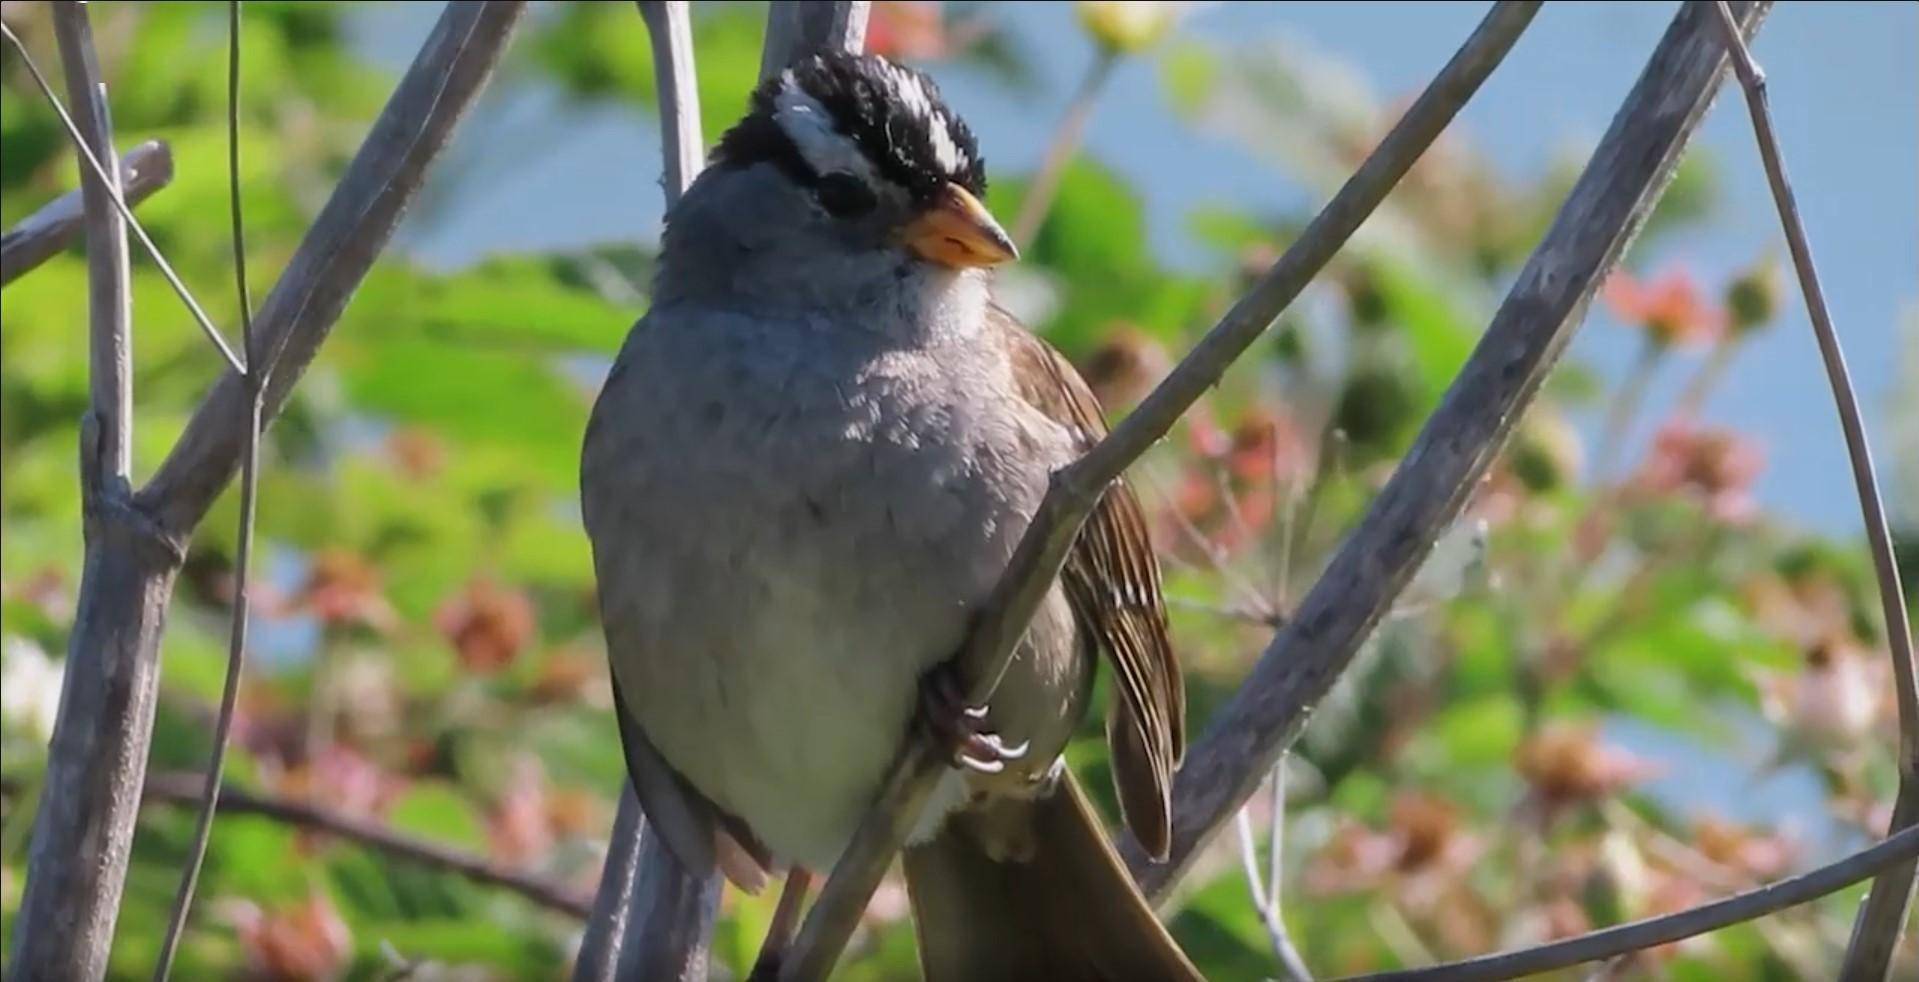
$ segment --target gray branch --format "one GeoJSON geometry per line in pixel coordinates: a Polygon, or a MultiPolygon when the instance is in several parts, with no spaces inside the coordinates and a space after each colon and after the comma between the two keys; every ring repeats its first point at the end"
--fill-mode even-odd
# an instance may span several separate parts
{"type": "MultiPolygon", "coordinates": [[[[115,705],[112,691],[95,690],[70,666],[53,739],[51,764],[96,765],[86,774],[69,775],[50,765],[30,857],[31,873],[14,928],[17,954],[11,966],[16,977],[53,977],[34,966],[57,966],[86,978],[103,975],[132,841],[131,822],[96,830],[72,854],[42,853],[45,826],[60,825],[90,803],[105,803],[116,790],[111,777],[144,767],[145,741],[130,745],[98,732],[98,722],[136,716],[143,707],[115,705]],[[56,949],[59,961],[34,957],[42,949],[56,949]],[[38,936],[59,934],[58,944],[38,936]]],[[[131,387],[129,266],[125,224],[111,204],[117,174],[96,175],[82,161],[80,171],[89,268],[90,406],[81,427],[80,467],[86,543],[81,598],[70,650],[70,664],[79,662],[90,646],[104,642],[78,621],[88,615],[93,590],[126,586],[130,600],[149,610],[157,599],[128,574],[129,550],[112,515],[130,494],[131,387]]],[[[59,3],[52,11],[77,127],[97,158],[112,167],[116,162],[110,116],[86,9],[77,3],[59,3]]],[[[151,661],[136,671],[149,688],[157,673],[151,661]]]]}
{"type": "MultiPolygon", "coordinates": [[[[220,799],[222,815],[249,814],[338,837],[395,858],[455,873],[483,884],[512,891],[545,908],[579,919],[588,916],[587,899],[560,883],[501,865],[487,858],[397,831],[380,821],[329,809],[312,803],[225,786],[220,799]]],[[[189,773],[162,773],[148,777],[143,801],[192,809],[204,801],[203,776],[189,773]]]]}
{"type": "MultiPolygon", "coordinates": [[[[204,401],[160,472],[138,495],[105,494],[87,502],[87,551],[60,708],[29,859],[28,878],[16,921],[9,978],[97,978],[104,975],[146,766],[158,678],[158,648],[186,540],[238,466],[250,420],[247,382],[229,371],[204,401]]],[[[262,368],[270,373],[266,412],[276,414],[396,224],[458,119],[473,104],[525,7],[521,2],[450,3],[261,312],[262,368]]],[[[99,459],[99,426],[83,428],[82,468],[99,459]]]]}
{"type": "MultiPolygon", "coordinates": [[[[44,263],[65,248],[80,235],[83,225],[83,190],[75,190],[53,200],[0,236],[0,287],[8,284],[44,263]]],[[[170,182],[173,176],[173,163],[170,148],[164,141],[150,140],[138,145],[121,158],[118,168],[125,200],[136,205],[170,182]]],[[[81,166],[84,179],[88,171],[83,160],[81,166]]]]}
{"type": "Polygon", "coordinates": [[[609,842],[608,856],[573,969],[573,982],[612,982],[619,979],[667,979],[690,982],[706,978],[710,941],[723,881],[713,870],[698,874],[683,868],[658,836],[648,835],[645,819],[629,784],[624,789],[609,842]],[[637,926],[640,932],[630,939],[627,934],[637,926]]]}
{"type": "MultiPolygon", "coordinates": [[[[1496,5],[1410,109],[1289,250],[1113,432],[1078,461],[1059,470],[1009,564],[981,608],[959,658],[971,705],[986,705],[1016,645],[1057,574],[1083,522],[1107,486],[1174,426],[1180,417],[1278,317],[1366,219],[1494,70],[1537,12],[1537,2],[1503,2],[1496,5]]],[[[851,843],[841,856],[782,966],[782,979],[809,979],[825,976],[842,951],[869,899],[947,765],[922,738],[908,737],[851,843]]],[[[1256,767],[1261,774],[1273,765],[1270,756],[1256,767]]],[[[1228,813],[1253,789],[1249,786],[1236,798],[1228,813]]]]}
{"type": "MultiPolygon", "coordinates": [[[[92,475],[111,484],[111,493],[124,494],[129,488],[131,469],[132,414],[131,296],[127,225],[113,207],[114,194],[122,189],[110,111],[85,5],[62,1],[53,6],[53,19],[74,120],[90,150],[106,171],[104,175],[93,173],[83,160],[78,165],[87,238],[88,279],[90,411],[97,443],[87,450],[96,455],[92,475]]],[[[94,486],[85,492],[96,496],[109,491],[106,486],[94,486]]]]}
{"type": "MultiPolygon", "coordinates": [[[[573,982],[611,982],[616,979],[653,979],[698,980],[706,978],[711,934],[722,884],[716,870],[693,871],[681,866],[659,837],[651,834],[629,781],[623,789],[594,906],[573,967],[573,982]]],[[[689,9],[683,0],[643,0],[637,5],[648,29],[655,67],[663,143],[662,191],[669,211],[701,169],[703,148],[689,9]]]]}
{"type": "Polygon", "coordinates": [[[815,52],[842,51],[856,54],[864,51],[871,4],[865,0],[857,2],[822,2],[818,0],[774,0],[769,6],[767,29],[763,46],[760,79],[764,81],[800,59],[815,52]]]}
{"type": "Polygon", "coordinates": [[[1633,922],[1534,947],[1417,969],[1366,976],[1366,982],[1490,982],[1529,976],[1584,963],[1603,960],[1700,935],[1816,900],[1889,869],[1919,859],[1919,829],[1908,828],[1870,847],[1807,873],[1682,911],[1633,922]]]}
{"type": "MultiPolygon", "coordinates": [[[[1594,291],[1615,264],[1652,209],[1724,77],[1726,58],[1707,5],[1687,4],[1681,9],[1555,219],[1444,399],[1367,514],[1231,701],[1217,713],[1205,737],[1194,747],[1176,780],[1172,854],[1167,863],[1151,863],[1130,838],[1121,850],[1150,896],[1162,897],[1187,868],[1196,852],[1235,811],[1299,734],[1312,707],[1326,694],[1464,504],[1580,322],[1594,291]]],[[[1754,29],[1771,4],[1766,0],[1739,5],[1748,30],[1754,29]]]]}
{"type": "Polygon", "coordinates": [[[651,42],[659,103],[662,108],[663,168],[662,187],[669,209],[686,190],[703,167],[704,149],[689,8],[685,1],[659,2],[644,0],[639,5],[651,42]]]}

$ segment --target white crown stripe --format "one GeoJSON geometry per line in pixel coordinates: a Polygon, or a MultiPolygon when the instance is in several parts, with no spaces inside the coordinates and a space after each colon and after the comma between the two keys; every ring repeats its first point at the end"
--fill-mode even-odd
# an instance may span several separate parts
{"type": "Polygon", "coordinates": [[[830,113],[799,84],[793,70],[782,72],[780,89],[775,101],[775,119],[816,174],[847,172],[870,181],[875,175],[871,164],[851,139],[838,132],[830,113]]]}
{"type": "MultiPolygon", "coordinates": [[[[840,131],[840,122],[817,95],[807,89],[793,68],[780,74],[773,103],[773,118],[815,174],[846,172],[871,182],[880,179],[875,163],[853,135],[840,131]]],[[[947,110],[932,94],[924,77],[877,57],[872,61],[877,70],[869,77],[884,89],[889,113],[896,119],[905,118],[925,137],[924,147],[932,156],[930,163],[949,179],[960,179],[974,164],[970,153],[953,134],[954,121],[947,110]]]]}
{"type": "Polygon", "coordinates": [[[896,100],[910,113],[918,118],[925,124],[938,165],[949,174],[958,173],[967,163],[965,154],[959,149],[950,136],[949,123],[944,113],[932,103],[920,78],[889,62],[884,64],[886,78],[894,92],[896,100]]]}

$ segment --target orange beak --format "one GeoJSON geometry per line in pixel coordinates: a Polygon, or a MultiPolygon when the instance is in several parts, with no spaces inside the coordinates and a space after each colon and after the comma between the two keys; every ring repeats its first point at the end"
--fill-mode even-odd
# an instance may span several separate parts
{"type": "Polygon", "coordinates": [[[939,192],[932,205],[905,229],[904,243],[924,259],[955,269],[991,266],[1019,258],[1017,248],[994,218],[972,194],[956,184],[948,183],[939,192]]]}

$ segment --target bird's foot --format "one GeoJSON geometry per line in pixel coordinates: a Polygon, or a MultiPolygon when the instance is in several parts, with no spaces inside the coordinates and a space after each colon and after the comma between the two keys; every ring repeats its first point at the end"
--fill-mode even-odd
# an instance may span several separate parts
{"type": "Polygon", "coordinates": [[[937,746],[948,756],[954,765],[986,774],[996,774],[1003,771],[1008,763],[1025,757],[1029,745],[1026,741],[1009,747],[998,735],[984,728],[988,708],[966,706],[965,693],[956,668],[952,663],[941,663],[922,677],[920,688],[920,719],[937,746]]]}

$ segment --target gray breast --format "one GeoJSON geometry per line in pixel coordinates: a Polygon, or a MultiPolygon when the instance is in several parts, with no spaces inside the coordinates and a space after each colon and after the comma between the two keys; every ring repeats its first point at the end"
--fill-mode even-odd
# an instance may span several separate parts
{"type": "Polygon", "coordinates": [[[712,313],[693,317],[668,309],[636,330],[602,399],[587,446],[584,492],[614,670],[640,724],[668,761],[707,796],[744,819],[779,854],[823,867],[836,857],[909,721],[918,676],[956,651],[970,607],[991,588],[1038,501],[1061,434],[1012,396],[1005,366],[974,345],[903,346],[882,335],[712,313]]]}

